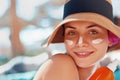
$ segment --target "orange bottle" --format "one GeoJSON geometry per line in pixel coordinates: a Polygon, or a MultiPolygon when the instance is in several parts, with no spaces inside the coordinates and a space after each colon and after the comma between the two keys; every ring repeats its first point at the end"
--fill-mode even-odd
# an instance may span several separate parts
{"type": "Polygon", "coordinates": [[[107,66],[99,67],[101,68],[97,69],[97,71],[91,76],[89,80],[114,80],[114,72],[116,69],[119,63],[119,62],[120,61],[116,60],[114,61],[107,66]]]}

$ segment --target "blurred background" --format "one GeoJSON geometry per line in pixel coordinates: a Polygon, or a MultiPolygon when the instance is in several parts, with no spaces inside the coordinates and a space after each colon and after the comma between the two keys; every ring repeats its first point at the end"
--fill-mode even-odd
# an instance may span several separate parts
{"type": "MultiPolygon", "coordinates": [[[[2,80],[9,80],[14,79],[10,77],[12,76],[12,77],[16,78],[15,75],[22,75],[18,77],[22,78],[25,77],[25,80],[27,80],[27,78],[29,78],[28,80],[32,79],[33,75],[41,64],[50,56],[56,53],[57,52],[65,51],[63,45],[64,44],[58,44],[62,46],[63,47],[59,47],[55,48],[57,47],[53,45],[50,46],[53,46],[49,49],[52,50],[52,53],[49,53],[49,50],[41,46],[45,44],[45,43],[53,31],[55,27],[62,19],[63,12],[63,8],[64,0],[0,0],[0,75],[2,76],[0,76],[2,80]],[[6,79],[6,74],[9,78],[10,79],[6,79]],[[29,74],[29,76],[25,75],[28,74],[29,74]],[[32,71],[34,72],[29,72],[32,71]],[[31,73],[31,77],[30,75],[31,73]]],[[[116,23],[116,24],[120,26],[120,0],[113,0],[113,11],[116,23]]]]}

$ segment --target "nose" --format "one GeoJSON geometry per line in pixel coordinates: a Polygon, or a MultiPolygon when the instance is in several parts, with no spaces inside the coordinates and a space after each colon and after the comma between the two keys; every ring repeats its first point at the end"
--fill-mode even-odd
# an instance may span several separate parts
{"type": "Polygon", "coordinates": [[[83,37],[79,37],[77,44],[79,46],[83,47],[87,47],[88,45],[87,39],[86,41],[83,37]]]}

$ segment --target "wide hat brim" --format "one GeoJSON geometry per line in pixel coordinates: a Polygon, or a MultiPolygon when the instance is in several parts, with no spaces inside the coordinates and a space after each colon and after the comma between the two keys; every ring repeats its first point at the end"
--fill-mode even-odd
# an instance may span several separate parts
{"type": "Polygon", "coordinates": [[[63,25],[69,22],[78,21],[87,21],[92,22],[99,25],[104,28],[108,30],[114,34],[118,37],[120,38],[120,27],[114,24],[112,21],[105,17],[99,14],[95,13],[87,12],[89,13],[86,12],[84,13],[78,13],[67,16],[64,20],[57,25],[53,33],[48,40],[47,45],[49,45],[51,43],[63,43],[64,42],[63,29],[62,25],[63,25]]]}

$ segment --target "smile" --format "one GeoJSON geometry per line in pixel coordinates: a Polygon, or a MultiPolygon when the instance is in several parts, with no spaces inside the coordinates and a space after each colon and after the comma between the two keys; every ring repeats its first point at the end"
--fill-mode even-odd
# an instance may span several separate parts
{"type": "Polygon", "coordinates": [[[73,52],[80,58],[85,58],[89,56],[94,52],[92,51],[81,51],[79,52],[73,52]]]}

